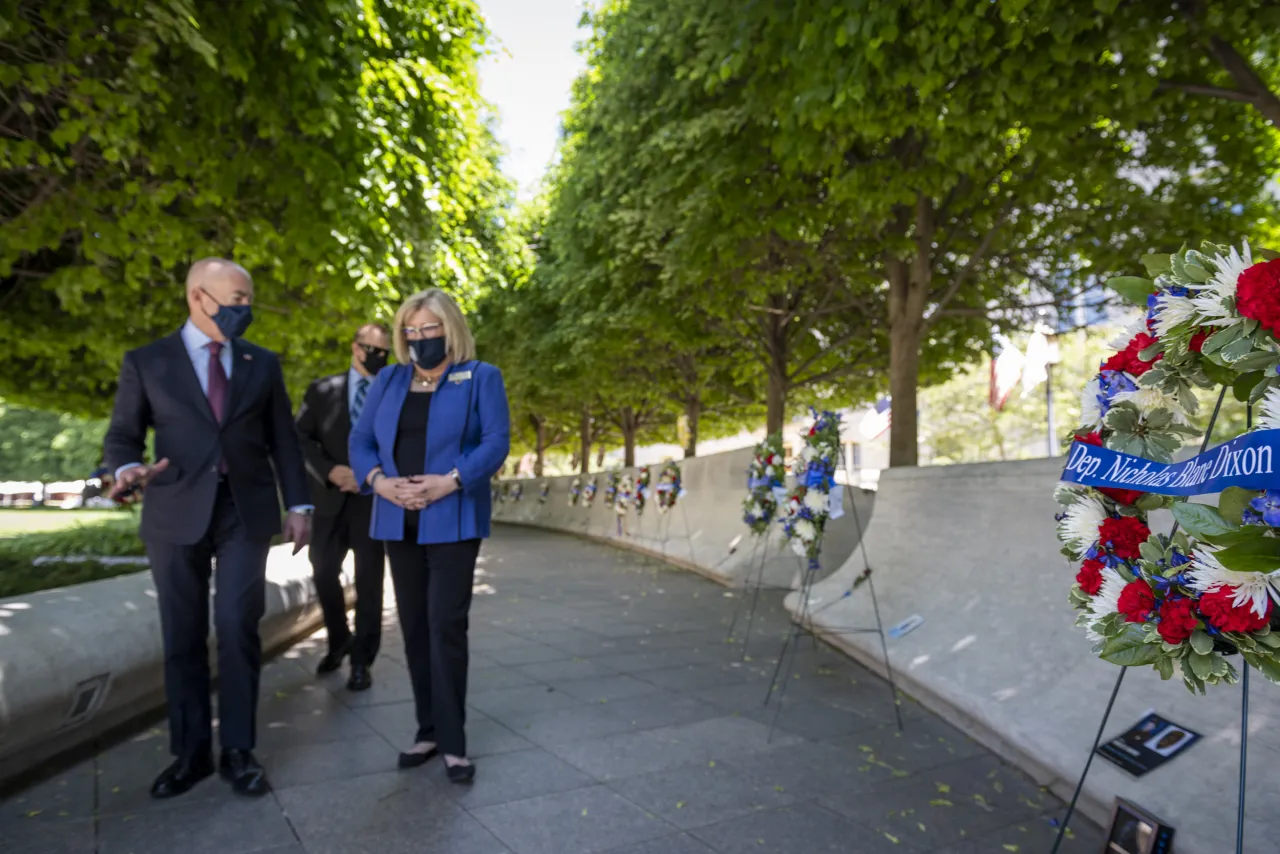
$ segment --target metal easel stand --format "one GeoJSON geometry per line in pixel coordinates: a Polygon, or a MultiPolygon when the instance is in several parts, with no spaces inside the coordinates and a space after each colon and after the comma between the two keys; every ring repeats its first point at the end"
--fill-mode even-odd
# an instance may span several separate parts
{"type": "Polygon", "coordinates": [[[810,613],[810,603],[812,588],[816,578],[815,571],[803,567],[804,577],[800,590],[801,604],[793,623],[792,630],[784,642],[764,703],[768,705],[776,689],[779,695],[770,729],[769,740],[772,740],[794,664],[794,655],[801,633],[808,632],[813,639],[815,650],[818,646],[818,636],[813,624],[813,618],[831,606],[850,597],[862,583],[868,584],[876,623],[875,627],[827,627],[822,630],[831,635],[866,634],[879,634],[886,677],[891,693],[891,700],[899,733],[905,729],[894,674],[888,653],[886,636],[874,586],[873,574],[865,546],[865,531],[852,495],[851,486],[847,485],[850,508],[857,528],[859,549],[862,553],[864,569],[840,597],[810,613]],[[788,650],[793,654],[787,661],[788,650]],[[779,689],[779,675],[783,680],[779,689]]]}

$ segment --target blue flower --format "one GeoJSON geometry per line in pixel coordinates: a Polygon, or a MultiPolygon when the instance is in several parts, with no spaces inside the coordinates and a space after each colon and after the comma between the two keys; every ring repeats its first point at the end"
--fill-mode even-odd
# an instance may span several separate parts
{"type": "Polygon", "coordinates": [[[1096,397],[1101,413],[1105,416],[1111,407],[1111,402],[1118,393],[1137,391],[1137,384],[1122,372],[1103,369],[1099,375],[1100,390],[1096,397]]]}
{"type": "Polygon", "coordinates": [[[1272,527],[1280,527],[1280,490],[1267,490],[1263,495],[1252,500],[1249,506],[1255,511],[1261,514],[1263,523],[1272,527]]]}

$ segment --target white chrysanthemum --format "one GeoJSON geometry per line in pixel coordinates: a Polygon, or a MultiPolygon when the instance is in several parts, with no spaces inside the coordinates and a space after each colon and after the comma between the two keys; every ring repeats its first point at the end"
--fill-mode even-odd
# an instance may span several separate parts
{"type": "Polygon", "coordinates": [[[792,550],[795,554],[801,557],[805,557],[807,554],[807,550],[805,545],[800,539],[794,539],[791,544],[792,550]]]}
{"type": "Polygon", "coordinates": [[[1192,569],[1187,574],[1193,589],[1203,594],[1226,586],[1236,588],[1232,606],[1239,607],[1247,603],[1259,618],[1266,615],[1268,596],[1280,603],[1280,569],[1267,573],[1237,571],[1226,568],[1214,555],[1217,549],[1207,546],[1201,546],[1192,553],[1192,569]]]}
{"type": "Polygon", "coordinates": [[[1205,284],[1189,286],[1196,292],[1193,301],[1197,313],[1202,320],[1212,326],[1228,327],[1244,319],[1227,306],[1227,301],[1236,295],[1238,279],[1245,269],[1253,264],[1250,249],[1246,241],[1242,254],[1233,247],[1227,256],[1219,255],[1212,260],[1217,270],[1205,284]]]}
{"type": "Polygon", "coordinates": [[[802,519],[797,521],[794,527],[795,532],[798,538],[805,542],[811,542],[816,539],[817,531],[813,523],[808,520],[802,519]]]}
{"type": "Polygon", "coordinates": [[[1078,553],[1082,554],[1098,543],[1099,537],[1099,528],[1106,518],[1106,513],[1100,501],[1092,496],[1081,496],[1078,501],[1067,508],[1062,519],[1058,525],[1058,537],[1078,553]]]}
{"type": "Polygon", "coordinates": [[[1132,323],[1114,337],[1108,344],[1112,348],[1116,350],[1121,350],[1125,349],[1136,335],[1147,332],[1145,315],[1132,323]]]}
{"type": "Polygon", "coordinates": [[[827,494],[815,489],[806,492],[804,503],[813,513],[823,513],[827,512],[829,499],[827,494]]]}
{"type": "Polygon", "coordinates": [[[1080,396],[1081,414],[1081,425],[1088,429],[1096,428],[1101,422],[1103,415],[1098,399],[1101,392],[1100,380],[1096,376],[1085,384],[1080,396]]]}
{"type": "Polygon", "coordinates": [[[817,458],[817,452],[811,445],[806,445],[801,449],[800,458],[807,462],[817,458]]]}
{"type": "Polygon", "coordinates": [[[764,467],[764,476],[769,478],[773,477],[774,473],[774,469],[772,465],[764,467]]]}
{"type": "Polygon", "coordinates": [[[1093,642],[1100,642],[1105,639],[1093,630],[1092,625],[1098,621],[1118,611],[1118,601],[1126,583],[1116,570],[1105,566],[1101,571],[1102,583],[1098,593],[1093,597],[1086,610],[1088,623],[1086,633],[1093,642]]]}
{"type": "Polygon", "coordinates": [[[1130,392],[1119,392],[1112,397],[1112,405],[1127,401],[1135,404],[1144,417],[1158,409],[1164,409],[1169,411],[1177,423],[1187,425],[1191,423],[1187,415],[1175,398],[1153,388],[1141,388],[1130,392]]]}
{"type": "Polygon", "coordinates": [[[1257,412],[1257,418],[1255,422],[1255,429],[1280,429],[1280,388],[1272,387],[1264,396],[1260,402],[1257,412]]]}
{"type": "Polygon", "coordinates": [[[1157,298],[1154,324],[1157,335],[1161,337],[1166,335],[1173,329],[1195,320],[1197,313],[1196,305],[1190,296],[1180,297],[1167,294],[1162,294],[1157,298]]]}

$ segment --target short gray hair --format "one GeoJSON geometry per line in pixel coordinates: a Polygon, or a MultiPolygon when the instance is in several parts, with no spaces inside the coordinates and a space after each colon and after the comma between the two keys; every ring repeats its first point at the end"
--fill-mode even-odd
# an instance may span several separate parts
{"type": "Polygon", "coordinates": [[[238,273],[247,281],[252,283],[252,278],[249,272],[240,265],[230,260],[217,257],[207,257],[198,260],[191,265],[186,276],[186,287],[187,293],[199,286],[208,276],[226,272],[238,273]]]}

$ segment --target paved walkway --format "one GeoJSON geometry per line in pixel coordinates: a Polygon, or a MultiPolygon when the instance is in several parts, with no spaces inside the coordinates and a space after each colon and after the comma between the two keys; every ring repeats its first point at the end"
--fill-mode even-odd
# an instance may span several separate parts
{"type": "MultiPolygon", "coordinates": [[[[844,852],[856,854],[997,854],[1049,851],[1058,802],[941,720],[905,700],[906,733],[897,733],[885,683],[831,650],[804,643],[771,741],[773,707],[761,707],[787,625],[777,595],[764,596],[750,648],[724,642],[739,598],[708,581],[622,551],[561,536],[503,527],[483,551],[473,614],[470,741],[479,776],[471,789],[450,785],[438,760],[408,773],[395,770],[396,755],[413,734],[410,687],[392,614],[372,691],[350,695],[339,674],[319,681],[311,673],[324,640],[303,642],[264,671],[259,751],[276,791],[257,801],[238,799],[215,777],[179,799],[155,803],[146,794],[151,780],[168,761],[165,733],[153,729],[0,805],[0,850],[10,854],[508,854],[734,854],[844,852]]],[[[1093,854],[1102,847],[1099,831],[1083,824],[1063,848],[1064,854],[1093,854]]]]}

